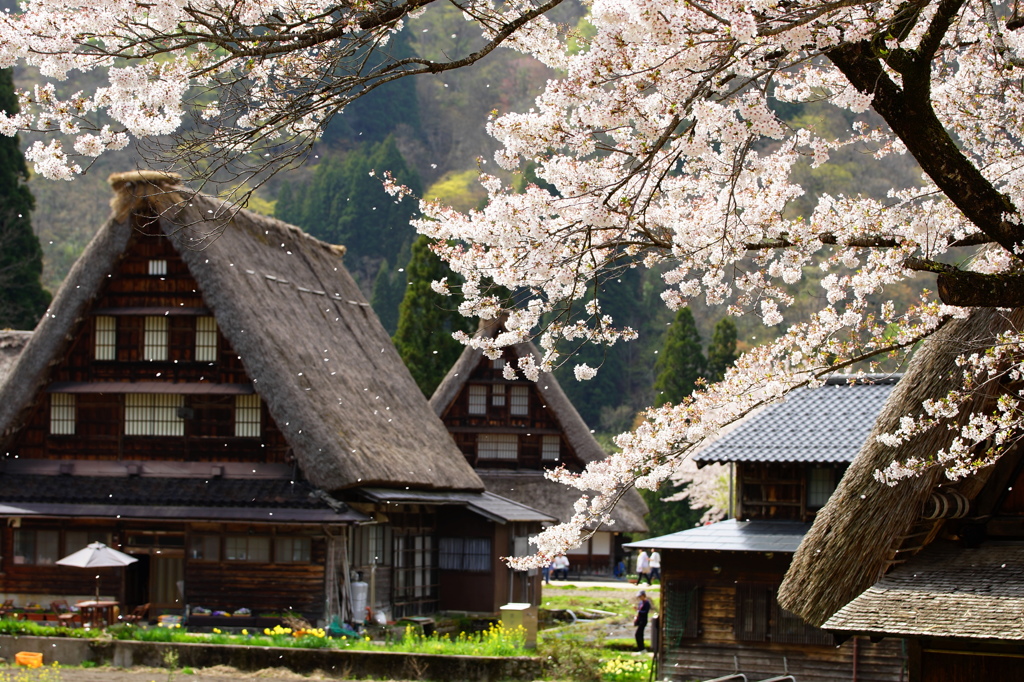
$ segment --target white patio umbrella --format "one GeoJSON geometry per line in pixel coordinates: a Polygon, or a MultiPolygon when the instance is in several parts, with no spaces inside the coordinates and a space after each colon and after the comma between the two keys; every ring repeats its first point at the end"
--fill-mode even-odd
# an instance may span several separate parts
{"type": "MultiPolygon", "coordinates": [[[[136,562],[136,558],[112,548],[100,542],[93,542],[86,547],[55,562],[60,565],[84,568],[121,567],[136,562]]],[[[99,575],[96,575],[96,601],[99,601],[99,575]]]]}

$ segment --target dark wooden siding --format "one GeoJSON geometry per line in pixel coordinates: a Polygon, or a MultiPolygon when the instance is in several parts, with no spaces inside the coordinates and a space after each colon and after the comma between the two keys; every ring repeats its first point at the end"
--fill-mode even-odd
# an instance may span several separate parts
{"type": "Polygon", "coordinates": [[[93,311],[114,316],[117,320],[117,361],[94,360],[95,313],[81,321],[67,352],[50,374],[50,381],[84,385],[146,381],[166,383],[166,393],[176,394],[175,383],[207,384],[214,394],[186,395],[182,400],[193,416],[184,420],[185,436],[124,436],[124,395],[115,388],[106,393],[76,393],[76,434],[54,436],[49,433],[49,397],[45,391],[36,396],[25,424],[13,445],[20,457],[56,459],[174,459],[184,461],[207,461],[284,463],[290,461],[289,447],[263,404],[261,437],[239,438],[234,436],[234,395],[216,395],[216,384],[251,385],[241,359],[219,331],[216,362],[196,362],[194,354],[197,313],[209,315],[197,285],[167,239],[135,235],[125,254],[93,306],[93,311]],[[191,311],[191,314],[168,314],[168,361],[143,361],[141,356],[145,310],[191,311]],[[167,260],[167,276],[147,275],[150,259],[167,260]]]}
{"type": "Polygon", "coordinates": [[[759,519],[813,521],[816,510],[808,505],[808,471],[813,467],[833,469],[832,483],[838,483],[846,469],[846,464],[810,465],[804,462],[738,462],[736,468],[739,502],[738,518],[750,520],[759,519]]]}
{"type": "Polygon", "coordinates": [[[471,465],[477,468],[535,469],[563,464],[573,471],[582,470],[582,463],[563,434],[561,427],[554,415],[546,406],[534,383],[521,378],[510,381],[503,377],[502,370],[494,368],[490,359],[483,357],[458,395],[441,418],[471,465]],[[477,455],[477,436],[482,433],[518,435],[518,460],[480,460],[477,455]],[[469,414],[469,389],[471,385],[486,386],[488,391],[486,414],[469,414]],[[511,415],[511,386],[525,386],[528,391],[528,415],[511,415]],[[560,437],[559,462],[542,462],[542,444],[544,435],[560,437]],[[495,386],[504,391],[504,405],[493,405],[492,396],[495,386]]]}
{"type": "Polygon", "coordinates": [[[925,640],[912,643],[909,648],[911,660],[909,682],[976,682],[980,681],[1019,682],[1024,681],[1024,646],[989,642],[968,642],[948,640],[925,640]]]}
{"type": "Polygon", "coordinates": [[[668,614],[664,609],[689,605],[671,597],[673,589],[699,594],[697,635],[675,631],[662,631],[660,663],[662,678],[688,682],[695,679],[709,679],[741,671],[751,680],[766,679],[788,672],[801,682],[830,682],[852,678],[855,648],[857,660],[857,679],[861,682],[899,682],[905,679],[902,642],[889,639],[875,645],[863,639],[855,643],[851,640],[838,647],[824,636],[819,643],[807,643],[824,634],[819,631],[801,633],[787,620],[780,629],[780,614],[774,599],[774,588],[780,583],[791,558],[790,554],[749,552],[689,552],[666,550],[663,554],[663,598],[659,606],[662,623],[679,622],[678,614],[668,614]],[[760,599],[758,616],[750,629],[762,633],[758,639],[748,633],[747,642],[737,636],[737,597],[748,593],[760,599]],[[775,630],[780,630],[779,639],[804,639],[805,644],[775,641],[775,630]]]}

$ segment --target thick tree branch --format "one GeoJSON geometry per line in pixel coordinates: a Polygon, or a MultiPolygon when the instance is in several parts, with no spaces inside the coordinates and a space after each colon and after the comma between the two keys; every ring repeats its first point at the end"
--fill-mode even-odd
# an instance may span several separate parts
{"type": "Polygon", "coordinates": [[[971,222],[991,238],[1017,257],[1024,240],[1024,228],[1005,218],[1018,213],[1017,208],[985,178],[975,165],[960,150],[937,118],[930,102],[930,62],[923,58],[931,55],[932,45],[949,27],[964,0],[942,0],[939,15],[933,18],[918,65],[904,76],[904,89],[893,82],[868,42],[843,45],[828,52],[827,56],[859,91],[873,95],[873,107],[882,117],[933,181],[971,222]]]}

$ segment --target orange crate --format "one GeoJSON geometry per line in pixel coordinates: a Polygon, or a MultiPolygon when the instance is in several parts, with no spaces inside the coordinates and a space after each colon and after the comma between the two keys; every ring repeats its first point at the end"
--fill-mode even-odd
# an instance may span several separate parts
{"type": "Polygon", "coordinates": [[[19,665],[23,665],[30,668],[37,668],[43,666],[43,654],[34,652],[17,652],[15,658],[15,662],[19,665]]]}

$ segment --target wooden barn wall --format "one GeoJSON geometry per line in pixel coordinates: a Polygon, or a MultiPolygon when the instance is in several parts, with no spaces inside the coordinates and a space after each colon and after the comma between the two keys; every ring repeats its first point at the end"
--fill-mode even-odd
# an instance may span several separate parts
{"type": "MultiPolygon", "coordinates": [[[[174,393],[174,383],[251,384],[240,359],[219,331],[217,362],[195,362],[194,353],[197,313],[211,315],[193,278],[166,238],[136,235],[93,305],[93,311],[110,311],[117,319],[117,361],[94,360],[94,330],[96,314],[88,314],[80,324],[64,357],[51,373],[50,381],[94,384],[103,382],[168,381],[167,393],[174,393]],[[142,361],[144,314],[116,314],[116,310],[154,308],[192,312],[168,315],[168,361],[142,361]],[[166,259],[167,276],[147,275],[150,259],[166,259]]],[[[185,420],[185,437],[124,436],[124,393],[76,393],[76,435],[49,435],[49,394],[39,393],[14,447],[21,457],[82,460],[137,459],[172,459],[184,461],[236,461],[277,463],[289,461],[289,449],[284,438],[263,405],[261,438],[237,438],[233,436],[234,395],[186,395],[183,405],[194,410],[195,418],[185,420]]]]}
{"type": "Polygon", "coordinates": [[[908,682],[976,682],[981,680],[1007,682],[1018,682],[1024,679],[1024,646],[989,642],[968,642],[952,640],[918,640],[910,643],[910,673],[908,682]]]}
{"type": "Polygon", "coordinates": [[[900,640],[886,639],[876,645],[865,639],[849,640],[839,647],[834,645],[781,643],[769,641],[741,641],[735,634],[737,585],[779,585],[792,556],[785,553],[725,552],[665,550],[663,554],[663,592],[659,606],[662,625],[666,623],[665,605],[671,588],[678,585],[700,587],[697,637],[668,641],[663,626],[661,635],[660,678],[681,682],[710,679],[736,672],[744,673],[749,680],[767,679],[788,672],[801,682],[829,682],[852,679],[855,652],[857,663],[857,681],[862,682],[902,682],[906,680],[904,647],[900,640]]]}
{"type": "Polygon", "coordinates": [[[186,600],[192,606],[200,606],[213,610],[233,611],[245,606],[254,613],[296,611],[313,621],[324,617],[325,589],[326,543],[321,536],[312,540],[310,561],[306,563],[259,563],[247,561],[201,561],[186,559],[184,570],[186,600]]]}

